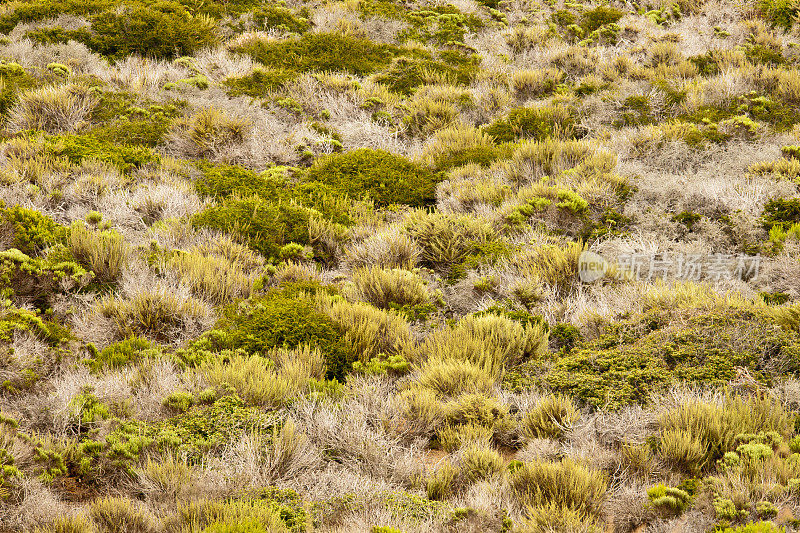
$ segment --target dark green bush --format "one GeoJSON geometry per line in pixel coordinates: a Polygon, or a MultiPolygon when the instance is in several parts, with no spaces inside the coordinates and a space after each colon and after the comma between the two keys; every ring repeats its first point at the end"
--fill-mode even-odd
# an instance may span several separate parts
{"type": "Polygon", "coordinates": [[[318,181],[327,185],[338,194],[352,198],[370,198],[378,206],[385,206],[391,204],[402,204],[420,206],[432,202],[435,198],[435,185],[442,178],[424,167],[401,157],[382,150],[363,148],[340,154],[335,154],[318,159],[307,171],[306,178],[310,181],[318,181]]]}
{"type": "Polygon", "coordinates": [[[135,95],[123,92],[103,91],[99,97],[99,101],[89,116],[91,121],[100,125],[89,130],[88,134],[98,139],[109,139],[119,144],[128,145],[141,145],[149,147],[154,147],[162,143],[175,118],[181,116],[186,105],[186,101],[172,101],[161,104],[147,100],[143,101],[135,95]]]}
{"type": "Polygon", "coordinates": [[[398,34],[398,40],[411,40],[434,43],[440,45],[448,45],[456,43],[463,43],[467,34],[483,28],[484,22],[474,14],[463,14],[452,4],[436,6],[428,6],[421,10],[408,12],[404,18],[410,26],[398,34]]]}
{"type": "Polygon", "coordinates": [[[202,172],[202,177],[195,181],[195,188],[199,194],[219,200],[236,196],[240,197],[259,196],[265,199],[276,199],[285,197],[287,185],[284,167],[277,167],[262,173],[258,173],[238,166],[216,165],[201,161],[198,165],[202,172]]]}
{"type": "Polygon", "coordinates": [[[302,72],[313,70],[322,71],[343,71],[363,76],[386,67],[393,57],[401,54],[401,49],[395,46],[386,44],[377,44],[365,39],[336,34],[322,33],[315,34],[307,33],[298,38],[293,38],[282,41],[251,41],[233,50],[248,55],[255,60],[271,68],[302,72]]]}
{"type": "Polygon", "coordinates": [[[0,117],[5,117],[12,106],[16,103],[18,94],[23,91],[32,88],[36,86],[37,82],[36,78],[27,73],[19,64],[14,63],[0,62],[0,117]]]}
{"type": "Polygon", "coordinates": [[[297,72],[284,69],[276,69],[256,67],[251,74],[240,77],[232,77],[225,80],[223,84],[229,88],[228,93],[232,96],[239,96],[244,95],[256,98],[261,98],[265,97],[272,91],[279,88],[285,83],[294,79],[297,77],[297,72]]]}
{"type": "Polygon", "coordinates": [[[118,167],[121,171],[126,172],[149,163],[154,163],[160,160],[159,156],[147,147],[131,145],[120,145],[108,140],[99,138],[93,135],[64,135],[47,137],[48,150],[55,156],[66,157],[74,165],[80,164],[83,160],[90,159],[107,162],[118,167]]]}
{"type": "Polygon", "coordinates": [[[440,56],[447,57],[450,61],[419,58],[400,57],[394,60],[390,67],[375,77],[376,81],[387,86],[391,91],[406,95],[410,95],[416,87],[421,85],[434,73],[445,77],[457,84],[466,85],[473,81],[478,73],[480,60],[478,56],[474,56],[467,58],[462,54],[453,53],[449,54],[444,53],[440,56]]]}
{"type": "Polygon", "coordinates": [[[615,8],[607,6],[598,6],[598,7],[587,11],[583,13],[580,24],[586,34],[590,33],[608,24],[616,23],[624,16],[624,12],[615,8]]]}
{"type": "Polygon", "coordinates": [[[533,139],[537,141],[552,137],[570,138],[575,137],[575,116],[574,111],[564,108],[539,107],[541,108],[518,108],[509,112],[507,118],[497,120],[483,130],[499,143],[511,142],[517,139],[533,139]]]}
{"type": "Polygon", "coordinates": [[[18,23],[33,22],[55,17],[60,14],[65,13],[82,16],[86,16],[114,6],[118,0],[36,0],[19,4],[11,11],[4,14],[0,19],[0,32],[8,34],[18,23]]]}
{"type": "Polygon", "coordinates": [[[271,290],[262,297],[252,301],[245,309],[229,308],[218,326],[226,332],[226,348],[243,349],[249,353],[266,353],[273,348],[286,346],[291,348],[306,344],[319,347],[325,358],[328,378],[343,380],[358,355],[349,353],[342,333],[330,317],[316,310],[311,299],[289,288],[271,290]]]}
{"type": "Polygon", "coordinates": [[[277,258],[281,246],[292,242],[303,244],[309,244],[308,224],[310,219],[316,212],[291,202],[267,200],[255,195],[245,198],[229,198],[217,205],[212,206],[194,216],[191,221],[195,227],[207,227],[230,233],[267,257],[277,258]]]}
{"type": "Polygon", "coordinates": [[[788,30],[792,27],[800,12],[800,4],[791,0],[758,0],[757,7],[761,16],[773,25],[781,27],[788,30]]]}
{"type": "Polygon", "coordinates": [[[781,376],[796,375],[800,368],[800,338],[797,333],[776,327],[755,311],[729,310],[725,312],[706,312],[686,311],[687,317],[679,319],[664,312],[653,312],[605,327],[607,332],[596,340],[558,357],[545,379],[554,390],[565,393],[594,406],[618,407],[630,403],[646,403],[650,394],[664,390],[668,385],[679,380],[700,384],[722,386],[737,375],[737,368],[747,368],[757,380],[768,384],[781,376]]]}
{"type": "Polygon", "coordinates": [[[766,229],[770,229],[774,226],[779,225],[790,225],[796,223],[800,223],[800,199],[788,199],[778,198],[768,201],[765,205],[761,218],[763,224],[766,229]]]}
{"type": "Polygon", "coordinates": [[[180,3],[168,1],[162,1],[150,5],[134,4],[120,10],[110,10],[91,17],[91,38],[85,44],[95,51],[110,57],[121,58],[131,54],[162,58],[191,55],[203,48],[217,43],[219,39],[215,25],[210,19],[192,16],[180,3]]]}

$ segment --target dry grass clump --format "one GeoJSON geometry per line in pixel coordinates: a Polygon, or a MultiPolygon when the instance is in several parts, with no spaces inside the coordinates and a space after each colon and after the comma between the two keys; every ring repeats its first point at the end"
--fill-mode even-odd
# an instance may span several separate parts
{"type": "Polygon", "coordinates": [[[138,506],[133,500],[123,497],[109,497],[93,502],[89,509],[89,515],[100,527],[102,531],[118,533],[126,532],[135,533],[151,533],[155,528],[155,522],[152,516],[138,506]]]}
{"type": "Polygon", "coordinates": [[[727,452],[736,449],[737,435],[774,431],[785,438],[791,433],[793,426],[792,420],[777,401],[768,397],[760,398],[756,397],[746,398],[728,396],[720,403],[691,400],[665,413],[660,420],[661,430],[660,451],[661,457],[676,468],[696,473],[710,467],[727,452]]]}
{"type": "Polygon", "coordinates": [[[578,242],[569,242],[562,245],[552,244],[545,244],[537,246],[526,252],[508,260],[507,265],[523,277],[536,280],[553,288],[561,294],[569,294],[581,283],[578,274],[579,260],[580,256],[586,249],[585,245],[578,242]]]}
{"type": "Polygon", "coordinates": [[[321,295],[317,300],[317,307],[324,313],[328,315],[343,332],[343,341],[349,348],[349,353],[359,354],[359,360],[366,364],[373,358],[383,355],[403,354],[408,352],[414,344],[409,323],[400,315],[393,311],[382,310],[361,302],[352,303],[341,299],[334,299],[321,295]]]}
{"type": "Polygon", "coordinates": [[[94,306],[96,315],[105,320],[105,324],[97,324],[96,327],[109,327],[112,331],[103,333],[117,340],[121,340],[133,336],[144,336],[160,342],[169,343],[177,342],[187,337],[198,334],[210,325],[214,315],[212,310],[207,304],[188,295],[185,289],[157,281],[148,280],[153,285],[125,286],[127,282],[123,280],[123,288],[120,293],[102,298],[94,306]]]}
{"type": "Polygon", "coordinates": [[[480,316],[471,315],[463,318],[452,328],[447,327],[437,330],[427,337],[419,349],[421,354],[443,360],[468,361],[496,377],[501,375],[503,369],[540,356],[547,348],[548,338],[547,327],[540,323],[524,325],[507,317],[491,314],[480,316]]]}
{"type": "Polygon", "coordinates": [[[570,459],[565,459],[559,462],[534,461],[525,463],[510,475],[510,484],[512,492],[517,499],[517,503],[524,509],[530,507],[534,510],[528,512],[528,517],[535,520],[540,514],[536,509],[549,507],[555,512],[549,517],[552,521],[565,514],[575,516],[587,521],[599,518],[606,494],[608,482],[604,472],[590,469],[570,459]]]}
{"type": "Polygon", "coordinates": [[[494,230],[490,224],[484,220],[472,216],[429,212],[419,210],[412,213],[406,217],[404,229],[422,249],[421,260],[427,266],[442,271],[446,271],[459,264],[474,250],[475,245],[486,241],[494,235],[494,230]]]}
{"type": "Polygon", "coordinates": [[[246,271],[244,266],[238,262],[234,262],[222,257],[191,252],[179,252],[168,261],[169,268],[173,269],[183,281],[187,283],[195,295],[205,299],[216,305],[228,303],[235,299],[249,297],[254,278],[253,274],[246,271]]]}
{"type": "Polygon", "coordinates": [[[69,243],[70,251],[78,262],[87,266],[94,274],[97,281],[101,283],[112,283],[118,280],[126,263],[128,251],[122,235],[112,231],[96,231],[88,229],[83,223],[77,222],[70,227],[69,243]]]}
{"type": "Polygon", "coordinates": [[[37,89],[21,94],[18,101],[10,112],[8,120],[8,127],[10,131],[17,132],[28,130],[40,130],[52,134],[77,131],[86,125],[86,120],[89,114],[97,104],[98,100],[91,88],[83,85],[68,84],[59,86],[49,86],[37,89]]]}
{"type": "Polygon", "coordinates": [[[442,359],[435,354],[420,367],[417,383],[421,386],[434,391],[443,396],[457,396],[463,393],[480,393],[489,394],[495,383],[495,377],[485,369],[468,360],[442,359]]]}
{"type": "Polygon", "coordinates": [[[170,134],[170,146],[179,156],[217,160],[222,159],[235,145],[243,143],[250,127],[249,121],[241,118],[233,117],[223,111],[213,107],[202,109],[193,115],[175,124],[170,134]]]}
{"type": "Polygon", "coordinates": [[[402,269],[412,269],[417,265],[421,252],[417,244],[397,226],[392,226],[376,233],[357,243],[353,244],[345,250],[346,263],[354,269],[373,267],[387,269],[397,268],[402,269]]]}
{"type": "Polygon", "coordinates": [[[414,306],[428,302],[430,298],[424,281],[417,275],[407,270],[399,269],[383,269],[374,267],[360,269],[353,272],[352,277],[355,295],[358,299],[368,302],[377,307],[388,310],[392,305],[401,306],[414,306]]]}
{"type": "Polygon", "coordinates": [[[226,386],[232,387],[243,400],[254,405],[263,405],[269,407],[278,407],[287,404],[299,390],[302,383],[295,381],[291,381],[274,370],[274,364],[269,360],[257,355],[235,354],[220,355],[209,359],[200,364],[199,371],[211,386],[222,389],[226,386]]]}

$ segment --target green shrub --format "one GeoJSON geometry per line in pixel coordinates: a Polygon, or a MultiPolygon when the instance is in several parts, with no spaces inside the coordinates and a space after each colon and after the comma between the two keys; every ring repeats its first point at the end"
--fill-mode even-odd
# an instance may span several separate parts
{"type": "Polygon", "coordinates": [[[110,57],[121,58],[133,54],[161,58],[192,55],[200,49],[217,43],[219,39],[214,21],[206,16],[193,16],[177,2],[165,1],[149,5],[133,4],[121,10],[110,10],[91,17],[91,35],[85,44],[94,51],[110,57]]]}
{"type": "Polygon", "coordinates": [[[93,373],[99,372],[106,368],[111,369],[115,369],[127,366],[130,362],[135,362],[145,355],[152,353],[157,353],[157,350],[150,351],[152,347],[151,343],[144,338],[133,337],[111,344],[100,351],[91,344],[87,346],[90,358],[84,361],[93,373]]]}
{"type": "Polygon", "coordinates": [[[112,140],[119,145],[128,146],[145,146],[151,148],[163,143],[167,133],[176,118],[181,116],[186,105],[184,101],[171,101],[164,103],[158,103],[147,100],[143,101],[141,97],[131,93],[111,91],[102,91],[99,95],[99,101],[88,117],[97,125],[86,132],[89,136],[102,140],[112,140]]]}
{"type": "Polygon", "coordinates": [[[306,173],[306,180],[323,182],[340,195],[355,198],[368,198],[374,201],[377,206],[385,206],[390,204],[425,205],[435,200],[435,186],[442,178],[429,170],[400,156],[381,150],[363,148],[340,154],[335,154],[318,159],[306,173]]]}
{"type": "Polygon", "coordinates": [[[624,16],[624,12],[615,8],[607,6],[599,6],[595,8],[584,12],[581,18],[581,26],[586,34],[588,34],[606,25],[616,23],[624,16]]]}
{"type": "Polygon", "coordinates": [[[34,22],[56,17],[63,13],[68,13],[81,16],[86,16],[116,4],[115,0],[58,0],[54,1],[48,0],[35,0],[21,3],[3,14],[0,18],[0,32],[8,34],[19,22],[34,22]]]}
{"type": "Polygon", "coordinates": [[[218,327],[227,332],[225,348],[240,348],[251,354],[266,353],[271,349],[283,347],[294,348],[304,344],[318,347],[324,355],[328,378],[342,379],[356,358],[347,349],[341,330],[331,318],[317,310],[312,300],[307,296],[294,294],[288,289],[280,290],[276,289],[255,300],[243,309],[230,308],[218,327]]]}
{"type": "Polygon", "coordinates": [[[159,156],[146,147],[142,146],[136,146],[120,145],[108,140],[102,139],[89,135],[70,135],[68,136],[54,136],[47,138],[47,150],[54,156],[67,158],[71,164],[77,165],[86,160],[96,160],[106,162],[118,167],[121,171],[126,172],[150,163],[154,163],[160,160],[159,156]]]}
{"type": "Polygon", "coordinates": [[[266,5],[252,12],[253,22],[257,27],[267,29],[278,29],[293,33],[302,33],[310,29],[311,23],[306,16],[297,16],[289,9],[281,6],[273,5],[266,5]]]}
{"type": "Polygon", "coordinates": [[[228,87],[228,93],[232,96],[239,96],[244,95],[256,98],[264,98],[287,82],[297,78],[297,73],[290,70],[256,67],[250,74],[239,77],[231,77],[224,80],[223,84],[228,87]]]}
{"type": "Polygon", "coordinates": [[[365,39],[330,33],[305,33],[300,37],[281,41],[253,40],[239,46],[233,50],[248,55],[257,61],[271,68],[284,69],[290,71],[304,72],[312,70],[321,71],[343,71],[362,76],[386,67],[393,56],[398,55],[401,51],[398,47],[386,44],[377,44],[365,39]]]}
{"type": "Polygon", "coordinates": [[[687,492],[678,488],[670,487],[663,484],[659,484],[652,487],[647,490],[647,495],[651,505],[661,513],[668,516],[680,515],[687,507],[690,502],[690,497],[687,492]]]}
{"type": "Polygon", "coordinates": [[[174,391],[164,398],[163,405],[180,412],[186,412],[194,403],[194,397],[191,393],[184,391],[174,391]]]}
{"type": "Polygon", "coordinates": [[[764,226],[768,230],[777,225],[791,225],[795,223],[800,223],[800,199],[788,199],[778,198],[770,200],[765,204],[761,219],[764,226]]]}
{"type": "Polygon", "coordinates": [[[32,305],[39,309],[45,310],[50,307],[49,303],[54,295],[65,290],[82,288],[90,281],[91,277],[79,264],[70,260],[66,261],[54,260],[49,257],[45,259],[32,258],[14,248],[0,252],[0,295],[6,298],[11,298],[20,305],[32,305]]]}
{"type": "Polygon", "coordinates": [[[57,224],[49,217],[35,210],[27,209],[19,205],[7,208],[0,202],[0,231],[2,235],[2,241],[7,242],[14,248],[27,255],[35,256],[45,248],[65,241],[68,233],[67,229],[57,224]]]}
{"type": "Polygon", "coordinates": [[[747,310],[728,310],[724,312],[686,313],[686,321],[679,327],[669,327],[676,319],[655,311],[609,326],[597,340],[558,358],[545,378],[553,389],[595,406],[617,407],[634,402],[646,402],[652,393],[662,391],[670,384],[679,380],[720,386],[735,378],[738,366],[748,368],[756,378],[767,382],[780,376],[795,373],[800,363],[800,340],[795,333],[771,326],[761,313],[747,310]],[[769,362],[763,358],[762,353],[770,353],[769,362]]]}
{"type": "Polygon", "coordinates": [[[201,161],[198,165],[203,175],[194,182],[198,194],[220,200],[236,196],[240,197],[259,196],[264,199],[283,198],[287,184],[285,167],[275,167],[262,173],[258,173],[238,166],[216,165],[201,161]]]}
{"type": "Polygon", "coordinates": [[[13,106],[17,102],[19,94],[33,88],[37,85],[37,81],[35,77],[26,72],[19,64],[11,62],[0,62],[0,117],[6,117],[13,106]]]}
{"type": "Polygon", "coordinates": [[[792,27],[797,18],[800,13],[800,6],[794,0],[757,0],[756,5],[762,17],[763,17],[772,24],[788,30],[792,27]]]}
{"type": "Polygon", "coordinates": [[[455,84],[466,85],[473,81],[479,71],[479,58],[459,55],[454,51],[440,53],[441,60],[406,57],[397,57],[389,67],[375,76],[375,81],[384,85],[394,92],[409,96],[413,93],[414,89],[431,81],[432,77],[438,77],[450,80],[455,84]]]}
{"type": "Polygon", "coordinates": [[[281,247],[290,242],[301,244],[309,244],[309,220],[318,213],[293,203],[268,200],[256,195],[244,198],[229,198],[216,205],[211,206],[192,217],[192,224],[196,227],[206,227],[226,232],[238,238],[266,257],[277,258],[281,247]]]}

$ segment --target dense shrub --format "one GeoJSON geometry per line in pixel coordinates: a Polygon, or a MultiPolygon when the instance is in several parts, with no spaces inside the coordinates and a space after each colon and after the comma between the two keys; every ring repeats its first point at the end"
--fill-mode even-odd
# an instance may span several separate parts
{"type": "Polygon", "coordinates": [[[391,204],[404,204],[418,206],[432,202],[435,198],[435,185],[441,178],[428,169],[397,155],[381,150],[363,148],[340,154],[334,154],[317,160],[307,171],[306,180],[323,182],[338,194],[353,198],[371,198],[379,207],[391,204]]]}
{"type": "Polygon", "coordinates": [[[88,344],[89,357],[85,362],[92,372],[99,372],[106,368],[113,369],[120,368],[125,366],[140,359],[144,353],[157,353],[156,349],[151,350],[152,344],[144,338],[133,337],[114,343],[106,347],[99,351],[93,344],[88,344]]]}
{"type": "Polygon", "coordinates": [[[343,71],[362,76],[383,68],[388,65],[392,57],[400,54],[401,50],[396,46],[385,44],[376,44],[366,39],[330,33],[306,33],[299,37],[281,41],[253,40],[237,47],[235,51],[249,55],[255,60],[269,67],[301,72],[313,70],[322,71],[343,71]]]}
{"type": "Polygon", "coordinates": [[[253,18],[253,22],[257,27],[265,29],[277,29],[295,33],[302,33],[310,29],[311,23],[308,19],[306,14],[299,16],[289,9],[278,5],[267,5],[259,8],[252,13],[253,18]]]}
{"type": "Polygon", "coordinates": [[[291,70],[256,67],[250,74],[244,76],[227,78],[223,83],[228,87],[228,93],[232,96],[246,95],[246,96],[263,98],[269,95],[273,91],[280,88],[283,84],[296,78],[297,73],[291,70]]]}
{"type": "Polygon", "coordinates": [[[267,257],[277,258],[281,247],[288,243],[309,244],[309,221],[317,212],[293,203],[267,200],[256,195],[245,198],[229,198],[217,205],[212,206],[194,216],[191,222],[197,227],[206,227],[230,233],[267,257]]]}
{"type": "Polygon", "coordinates": [[[757,379],[768,383],[779,376],[796,374],[800,368],[800,339],[793,333],[766,322],[765,317],[756,312],[740,310],[723,313],[701,313],[688,317],[682,326],[669,327],[666,316],[653,313],[620,323],[595,341],[558,358],[545,379],[556,389],[595,406],[617,407],[634,402],[646,403],[650,395],[679,380],[697,383],[722,385],[736,376],[738,367],[748,368],[757,379]]]}
{"type": "Polygon", "coordinates": [[[159,156],[148,148],[143,146],[127,145],[120,145],[110,140],[97,137],[93,135],[48,136],[46,145],[49,152],[56,156],[66,157],[72,164],[77,165],[86,160],[95,160],[107,162],[126,172],[150,163],[159,162],[159,156]]]}
{"type": "Polygon", "coordinates": [[[479,59],[473,58],[466,58],[453,52],[449,54],[445,53],[440,54],[441,60],[407,57],[397,57],[390,66],[374,77],[376,81],[387,86],[390,90],[407,96],[412,94],[414,89],[437,78],[447,79],[457,84],[466,85],[475,79],[479,70],[479,59]]]}
{"type": "Polygon", "coordinates": [[[340,329],[330,317],[317,310],[312,300],[307,296],[295,294],[291,289],[275,289],[248,304],[244,309],[231,308],[226,314],[219,327],[228,333],[224,347],[244,349],[248,353],[267,353],[270,349],[284,347],[294,348],[304,344],[319,347],[324,354],[328,377],[342,379],[355,358],[347,349],[340,329]]]}
{"type": "Polygon", "coordinates": [[[161,58],[190,55],[204,47],[215,44],[218,40],[215,23],[205,16],[193,16],[180,3],[165,1],[148,5],[135,4],[123,9],[104,12],[91,18],[91,36],[85,44],[93,50],[110,57],[121,58],[131,54],[136,54],[161,58]]]}
{"type": "Polygon", "coordinates": [[[765,204],[762,216],[762,221],[766,229],[770,229],[774,226],[779,225],[785,225],[789,226],[795,223],[800,223],[800,199],[785,199],[780,198],[771,200],[765,204]]]}
{"type": "Polygon", "coordinates": [[[259,196],[264,199],[275,199],[284,197],[287,186],[284,167],[276,167],[262,173],[258,173],[238,166],[218,165],[202,162],[198,165],[203,175],[194,182],[198,194],[220,200],[236,196],[241,197],[259,196]]]}
{"type": "Polygon", "coordinates": [[[19,205],[7,208],[0,201],[0,243],[4,246],[15,248],[25,254],[33,256],[37,254],[47,247],[64,242],[68,234],[68,229],[55,223],[52,219],[34,210],[24,208],[19,205]]]}

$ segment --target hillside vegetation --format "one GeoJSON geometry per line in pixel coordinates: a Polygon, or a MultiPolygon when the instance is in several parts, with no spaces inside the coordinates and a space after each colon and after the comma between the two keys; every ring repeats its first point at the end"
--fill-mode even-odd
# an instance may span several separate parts
{"type": "Polygon", "coordinates": [[[0,532],[58,533],[497,532],[660,532],[778,533],[800,527],[800,2],[796,0],[578,0],[323,0],[13,0],[0,4],[0,532]],[[601,266],[587,279],[586,257],[601,266]]]}

